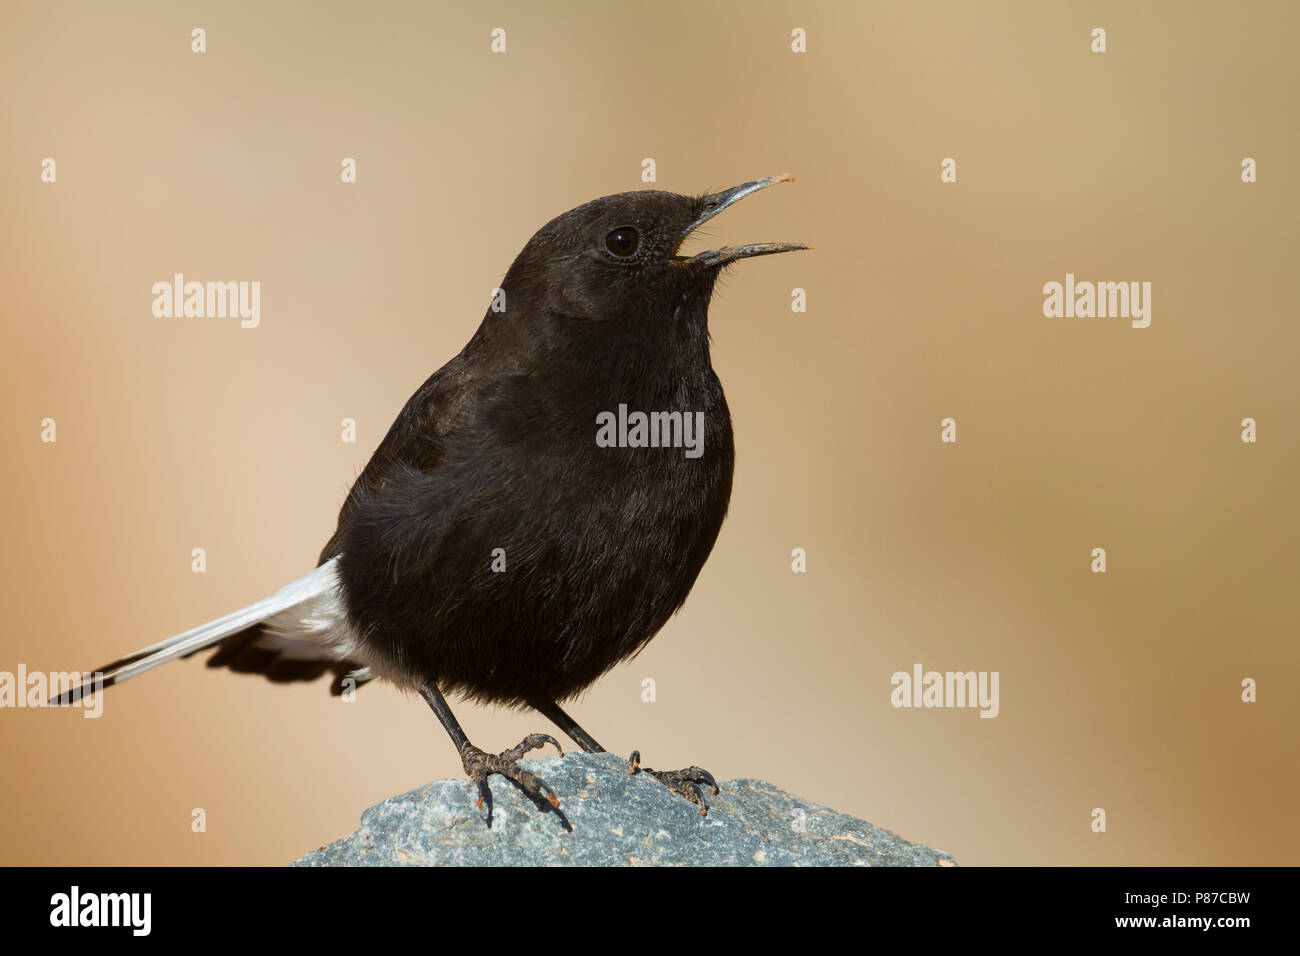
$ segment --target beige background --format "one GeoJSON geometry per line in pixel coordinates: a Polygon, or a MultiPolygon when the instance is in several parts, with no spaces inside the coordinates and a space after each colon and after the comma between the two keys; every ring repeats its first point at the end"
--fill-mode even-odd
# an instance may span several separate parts
{"type": "MultiPolygon", "coordinates": [[[[799,181],[752,198],[709,225],[714,241],[807,240],[816,252],[744,263],[727,278],[711,311],[716,363],[735,417],[739,462],[729,520],[687,606],[637,660],[617,669],[569,709],[604,743],[660,767],[700,763],[724,777],[755,775],[978,864],[1294,864],[1300,844],[1297,816],[1297,346],[1297,7],[1290,3],[488,4],[433,12],[424,4],[45,4],[5,2],[0,27],[3,523],[0,670],[89,668],[262,597],[311,568],[350,483],[411,391],[468,340],[512,257],[541,223],[590,197],[638,187],[641,158],[658,160],[658,187],[691,192],[790,170],[799,181]],[[1000,670],[1002,715],[892,709],[889,676],[918,662],[935,670],[1000,670]],[[1153,324],[1043,318],[1041,286],[1069,272],[1083,279],[1152,281],[1153,324]],[[193,279],[262,281],[262,323],[152,317],[150,285],[178,271],[193,279]],[[1108,29],[1110,53],[1089,53],[1091,27],[1108,29]],[[1089,551],[1108,548],[1110,573],[1089,573],[1089,551]],[[942,417],[958,419],[958,445],[939,444],[942,417]],[[489,54],[489,30],[507,28],[508,54],[489,54]],[[342,157],[358,159],[360,183],[339,183],[342,157]],[[1240,183],[1241,157],[1259,160],[1259,183],[1240,183]],[[1259,703],[1238,701],[1243,676],[1259,680],[1259,703]],[[1259,420],[1258,445],[1238,440],[1244,416],[1259,420]],[[942,157],[958,159],[958,183],[939,183],[942,157]],[[791,548],[808,549],[808,574],[790,573],[791,548]],[[808,289],[808,314],[790,313],[792,287],[808,289]],[[338,440],[343,417],[359,420],[358,444],[338,440]],[[42,157],[58,160],[58,184],[39,182],[42,157]],[[208,53],[188,51],[193,26],[207,28],[208,53]],[[38,440],[43,417],[58,419],[57,445],[38,440]],[[207,548],[208,573],[190,573],[191,548],[207,548]],[[1108,810],[1109,833],[1090,832],[1091,808],[1108,810]],[[806,55],[789,52],[794,26],[809,31],[806,55]],[[658,680],[658,703],[640,702],[642,678],[658,680]]],[[[98,722],[72,711],[0,710],[0,863],[284,863],[345,832],[379,799],[460,771],[454,751],[421,700],[371,685],[349,706],[328,697],[323,683],[286,688],[206,669],[190,659],[113,690],[98,722]],[[207,833],[190,832],[192,808],[207,810],[207,833]]],[[[459,717],[481,747],[501,748],[546,725],[540,718],[462,704],[459,717]]]]}

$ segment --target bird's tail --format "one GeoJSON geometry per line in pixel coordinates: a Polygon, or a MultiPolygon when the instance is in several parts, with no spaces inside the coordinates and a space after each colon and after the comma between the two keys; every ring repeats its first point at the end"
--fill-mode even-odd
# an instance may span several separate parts
{"type": "MultiPolygon", "coordinates": [[[[169,661],[197,652],[263,623],[273,633],[303,643],[314,637],[320,644],[319,651],[322,657],[339,658],[343,648],[335,650],[328,634],[339,621],[322,620],[322,609],[338,609],[338,557],[334,557],[308,574],[269,597],[236,611],[147,647],[82,676],[83,681],[79,687],[69,689],[50,703],[61,706],[80,700],[93,691],[122,682],[169,661]]],[[[339,617],[336,611],[324,617],[339,617]]]]}

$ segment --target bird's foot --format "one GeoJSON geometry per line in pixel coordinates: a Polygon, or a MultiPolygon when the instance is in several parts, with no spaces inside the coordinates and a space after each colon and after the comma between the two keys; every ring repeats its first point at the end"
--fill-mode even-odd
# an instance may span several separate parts
{"type": "Polygon", "coordinates": [[[718,795],[720,790],[712,774],[702,768],[694,766],[674,771],[658,771],[640,766],[640,751],[633,751],[630,758],[629,773],[634,775],[639,772],[647,773],[657,779],[672,791],[677,793],[698,806],[701,815],[706,815],[708,809],[698,785],[703,784],[711,788],[714,796],[718,795]]]}
{"type": "Polygon", "coordinates": [[[480,795],[476,805],[481,810],[487,808],[486,824],[491,827],[493,805],[491,792],[487,782],[490,775],[501,774],[521,789],[543,810],[550,808],[558,810],[559,802],[554,792],[542,779],[518,766],[517,761],[530,750],[539,749],[548,743],[555,747],[559,755],[563,756],[562,749],[554,737],[546,734],[531,734],[514,747],[497,755],[490,754],[467,742],[462,748],[461,756],[465,772],[477,785],[480,795]]]}

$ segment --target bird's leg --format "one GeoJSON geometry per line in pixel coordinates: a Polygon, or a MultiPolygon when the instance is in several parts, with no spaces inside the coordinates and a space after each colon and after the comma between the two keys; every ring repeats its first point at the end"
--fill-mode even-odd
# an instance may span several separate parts
{"type": "MultiPolygon", "coordinates": [[[[700,808],[701,815],[705,815],[708,809],[698,785],[703,784],[711,788],[714,796],[718,795],[720,790],[712,774],[702,768],[694,766],[676,771],[659,771],[640,767],[640,751],[633,751],[629,763],[629,774],[647,773],[700,808]]],[[[605,752],[604,748],[554,702],[538,702],[531,705],[553,722],[585,751],[589,753],[605,752]]]]}
{"type": "Polygon", "coordinates": [[[503,775],[530,796],[542,809],[559,808],[559,802],[554,792],[542,779],[518,766],[517,761],[528,751],[541,748],[547,743],[554,745],[562,757],[564,752],[554,737],[546,734],[531,734],[514,747],[497,755],[490,754],[471,744],[435,683],[430,680],[421,690],[421,694],[434,712],[458,749],[465,772],[477,785],[480,794],[477,806],[481,811],[486,803],[486,823],[491,827],[493,806],[491,792],[487,782],[489,776],[495,773],[503,775]]]}
{"type": "Polygon", "coordinates": [[[605,753],[605,749],[554,702],[534,702],[531,706],[554,723],[587,753],[605,753]]]}

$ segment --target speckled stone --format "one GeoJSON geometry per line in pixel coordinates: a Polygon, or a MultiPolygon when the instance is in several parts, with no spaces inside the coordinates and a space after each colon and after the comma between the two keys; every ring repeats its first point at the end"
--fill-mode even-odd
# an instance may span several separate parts
{"type": "Polygon", "coordinates": [[[689,865],[694,866],[804,865],[955,866],[949,853],[908,842],[886,830],[798,798],[763,780],[742,778],[722,783],[719,796],[706,795],[710,813],[701,817],[697,808],[645,774],[629,775],[626,760],[613,754],[572,754],[524,759],[520,765],[545,779],[559,797],[570,831],[555,812],[542,812],[502,776],[489,778],[496,808],[491,830],[475,805],[476,789],[469,780],[442,780],[388,799],[364,812],[360,827],[351,835],[305,855],[297,866],[689,865]]]}

